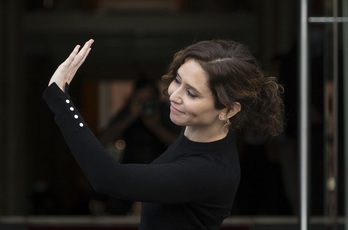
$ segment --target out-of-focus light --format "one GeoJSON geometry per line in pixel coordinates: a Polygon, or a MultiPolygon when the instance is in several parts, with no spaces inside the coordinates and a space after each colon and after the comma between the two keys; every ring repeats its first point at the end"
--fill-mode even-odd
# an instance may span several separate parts
{"type": "Polygon", "coordinates": [[[116,141],[115,144],[116,149],[120,151],[125,149],[126,145],[126,142],[122,139],[120,139],[116,141]]]}

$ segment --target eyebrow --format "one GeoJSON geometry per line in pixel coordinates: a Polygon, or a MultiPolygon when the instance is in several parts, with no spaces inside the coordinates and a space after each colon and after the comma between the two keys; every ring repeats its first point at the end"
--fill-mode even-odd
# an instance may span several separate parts
{"type": "MultiPolygon", "coordinates": [[[[185,83],[186,86],[194,91],[199,95],[202,95],[202,93],[194,87],[192,85],[185,83]]],[[[178,72],[177,71],[177,75],[182,79],[182,78],[178,72]]]]}

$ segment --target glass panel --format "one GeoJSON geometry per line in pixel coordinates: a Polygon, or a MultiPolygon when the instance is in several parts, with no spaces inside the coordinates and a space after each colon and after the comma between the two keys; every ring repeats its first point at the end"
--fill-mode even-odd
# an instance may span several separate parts
{"type": "MultiPolygon", "coordinates": [[[[333,1],[326,1],[324,7],[325,15],[332,17],[333,21],[329,23],[325,23],[323,30],[324,35],[323,46],[323,100],[324,118],[323,122],[324,140],[324,179],[323,183],[324,187],[324,214],[329,220],[328,225],[335,227],[337,224],[337,217],[343,212],[341,199],[343,186],[342,173],[343,166],[342,164],[343,160],[342,147],[342,129],[339,125],[342,119],[342,103],[340,95],[342,94],[342,42],[341,31],[342,25],[337,19],[343,15],[338,10],[343,2],[336,0],[333,1]]],[[[317,100],[316,96],[314,99],[317,100]]]]}
{"type": "MultiPolygon", "coordinates": [[[[343,85],[344,89],[348,89],[348,25],[347,21],[348,17],[348,0],[342,0],[342,16],[346,19],[343,21],[345,21],[342,25],[342,35],[343,33],[342,39],[343,61],[342,59],[343,67],[343,79],[344,83],[343,85]]],[[[344,165],[344,172],[343,174],[345,179],[344,181],[345,189],[343,189],[343,195],[342,196],[345,201],[345,208],[346,218],[345,223],[346,221],[345,229],[348,230],[348,214],[347,216],[348,210],[348,197],[347,199],[348,185],[348,144],[345,143],[344,150],[344,160],[345,158],[344,165]]],[[[343,97],[344,113],[344,118],[343,122],[344,126],[344,134],[341,136],[347,136],[348,134],[348,123],[347,119],[348,109],[348,95],[347,91],[343,90],[344,98],[343,97]]]]}
{"type": "MultiPolygon", "coordinates": [[[[311,92],[310,95],[311,99],[310,102],[310,147],[309,153],[310,157],[309,186],[309,208],[310,206],[309,214],[315,216],[324,215],[324,161],[323,118],[323,99],[324,59],[324,43],[326,35],[325,32],[325,23],[309,23],[309,54],[310,64],[309,68],[310,76],[310,88],[311,92]]],[[[323,2],[319,1],[312,1],[310,8],[310,16],[319,17],[327,16],[323,2]]]]}
{"type": "Polygon", "coordinates": [[[311,11],[313,11],[310,16],[315,17],[321,17],[311,21],[321,22],[319,23],[310,23],[310,59],[311,65],[310,69],[311,83],[311,113],[310,117],[311,125],[311,172],[310,193],[311,215],[323,215],[327,217],[327,224],[334,228],[337,224],[337,217],[343,214],[343,168],[343,130],[342,126],[343,114],[342,94],[343,72],[344,49],[347,43],[346,39],[342,39],[342,25],[345,20],[342,17],[342,12],[338,10],[346,8],[341,6],[347,2],[338,0],[325,0],[321,1],[312,1],[311,11]]]}
{"type": "MultiPolygon", "coordinates": [[[[324,65],[324,101],[324,170],[324,196],[325,200],[324,207],[324,212],[326,216],[333,217],[336,212],[335,197],[336,199],[336,164],[334,136],[335,128],[334,122],[336,102],[335,101],[337,100],[334,88],[335,88],[335,71],[334,66],[337,59],[335,56],[335,51],[334,42],[337,38],[335,33],[336,23],[326,23],[324,29],[324,65]]],[[[333,1],[326,1],[324,13],[332,17],[334,16],[333,1]]]]}

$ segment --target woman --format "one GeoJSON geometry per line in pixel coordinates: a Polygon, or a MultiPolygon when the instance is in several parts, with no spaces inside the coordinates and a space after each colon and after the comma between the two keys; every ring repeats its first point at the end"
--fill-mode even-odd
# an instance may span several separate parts
{"type": "Polygon", "coordinates": [[[245,46],[232,41],[224,40],[203,41],[192,45],[176,53],[167,73],[163,78],[169,83],[167,91],[170,102],[170,118],[174,123],[183,127],[180,137],[158,158],[150,164],[119,164],[112,159],[89,129],[74,105],[68,93],[69,85],[78,69],[84,61],[90,51],[93,40],[89,40],[80,51],[77,45],[66,61],[61,64],[53,75],[43,96],[50,108],[54,112],[56,122],[60,128],[73,155],[96,191],[119,198],[143,202],[140,230],[196,229],[220,229],[222,222],[229,214],[240,179],[240,171],[234,131],[245,127],[258,129],[265,134],[276,136],[283,128],[283,105],[281,97],[283,88],[277,83],[275,78],[264,76],[257,62],[245,46]]]}

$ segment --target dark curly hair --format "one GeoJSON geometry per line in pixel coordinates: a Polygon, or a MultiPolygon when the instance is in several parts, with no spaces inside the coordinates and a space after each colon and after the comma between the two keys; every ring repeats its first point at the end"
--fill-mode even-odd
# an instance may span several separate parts
{"type": "Polygon", "coordinates": [[[208,76],[208,85],[212,92],[214,97],[216,109],[222,109],[226,108],[231,109],[236,102],[241,103],[241,111],[231,118],[230,117],[231,128],[238,130],[244,128],[259,130],[262,134],[266,135],[276,136],[283,130],[284,122],[284,106],[282,96],[284,90],[283,86],[279,84],[277,78],[265,76],[261,68],[259,63],[246,46],[235,41],[215,39],[216,40],[202,41],[189,46],[181,50],[175,54],[172,62],[169,67],[167,72],[162,78],[168,85],[173,81],[181,65],[188,59],[194,59],[199,63],[208,76]]]}

